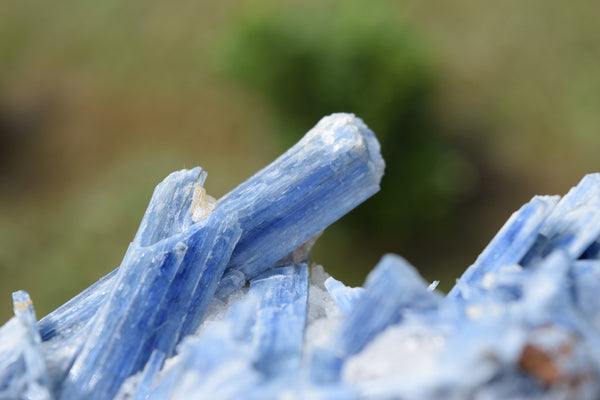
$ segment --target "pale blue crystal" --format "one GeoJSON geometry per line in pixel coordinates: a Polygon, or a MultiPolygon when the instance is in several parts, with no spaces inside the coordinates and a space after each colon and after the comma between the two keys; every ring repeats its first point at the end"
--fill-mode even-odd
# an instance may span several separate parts
{"type": "Polygon", "coordinates": [[[164,362],[167,357],[165,353],[159,350],[152,351],[152,353],[146,365],[138,378],[138,381],[135,389],[130,398],[132,400],[143,400],[147,398],[152,388],[152,386],[164,362]]]}
{"type": "Polygon", "coordinates": [[[308,301],[308,287],[309,279],[307,262],[296,265],[290,265],[270,269],[250,281],[249,295],[259,299],[259,303],[253,330],[256,355],[255,367],[268,378],[273,378],[287,375],[292,377],[298,374],[302,358],[302,352],[308,301]]]}
{"type": "Polygon", "coordinates": [[[38,327],[43,341],[56,340],[68,341],[84,328],[96,313],[104,301],[109,292],[112,288],[118,269],[115,269],[64,304],[43,318],[38,323],[38,327]]]}
{"type": "Polygon", "coordinates": [[[347,314],[351,312],[354,306],[363,294],[364,290],[362,287],[349,287],[330,276],[324,283],[325,286],[329,293],[336,303],[342,313],[347,314]]]}
{"type": "Polygon", "coordinates": [[[436,309],[441,299],[438,295],[427,290],[428,284],[406,260],[396,255],[388,254],[382,259],[368,276],[364,286],[364,292],[352,311],[345,320],[338,336],[339,341],[335,346],[347,355],[354,354],[363,349],[365,345],[388,326],[401,322],[406,315],[416,312],[429,312],[436,309]],[[372,310],[377,310],[376,314],[372,310]]]}
{"type": "Polygon", "coordinates": [[[18,291],[13,294],[13,305],[15,316],[0,328],[0,399],[17,399],[48,400],[52,398],[49,379],[46,365],[41,348],[41,338],[36,326],[36,317],[32,302],[27,291],[18,291]]]}
{"type": "Polygon", "coordinates": [[[500,268],[504,266],[518,263],[527,253],[534,243],[544,222],[558,201],[559,196],[537,196],[512,215],[473,264],[467,269],[454,287],[449,293],[447,297],[465,296],[469,288],[480,285],[484,276],[489,273],[495,273],[500,268]]]}
{"type": "Polygon", "coordinates": [[[203,397],[220,396],[215,398],[239,398],[248,396],[262,381],[260,375],[252,366],[252,352],[250,347],[251,329],[254,324],[255,313],[258,298],[245,298],[230,309],[224,319],[211,324],[200,332],[198,336],[188,336],[179,347],[177,358],[155,380],[149,391],[143,392],[147,388],[142,388],[138,390],[146,398],[158,400],[169,398],[181,398],[185,395],[191,397],[195,394],[203,397]]]}
{"type": "Polygon", "coordinates": [[[575,303],[582,314],[599,333],[600,331],[600,296],[598,296],[598,288],[600,288],[600,260],[579,260],[573,263],[572,269],[570,274],[573,280],[572,285],[572,289],[575,303]]]}
{"type": "Polygon", "coordinates": [[[581,182],[562,198],[545,221],[541,228],[536,242],[522,261],[522,265],[532,265],[556,249],[563,249],[573,260],[578,258],[600,237],[600,186],[600,174],[591,174],[584,177],[581,182]]]}

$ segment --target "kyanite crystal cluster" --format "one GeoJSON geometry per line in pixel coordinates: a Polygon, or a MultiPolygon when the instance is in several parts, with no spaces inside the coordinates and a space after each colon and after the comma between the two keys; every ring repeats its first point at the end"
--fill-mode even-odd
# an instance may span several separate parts
{"type": "Polygon", "coordinates": [[[7,399],[404,399],[598,399],[600,393],[600,174],[588,175],[565,196],[537,196],[514,213],[446,296],[436,291],[404,258],[386,254],[370,273],[363,287],[350,288],[310,263],[310,248],[322,230],[378,191],[384,167],[376,137],[361,120],[350,114],[335,114],[322,119],[304,138],[280,157],[219,200],[212,199],[202,188],[207,175],[200,167],[172,173],[156,187],[138,231],[118,268],[38,322],[29,295],[22,290],[13,294],[15,316],[0,328],[0,400],[7,399]]]}

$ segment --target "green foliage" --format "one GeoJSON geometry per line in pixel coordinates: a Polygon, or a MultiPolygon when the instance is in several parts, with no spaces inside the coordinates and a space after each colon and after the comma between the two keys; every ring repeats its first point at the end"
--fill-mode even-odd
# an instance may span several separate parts
{"type": "Polygon", "coordinates": [[[369,206],[354,214],[354,222],[362,226],[394,233],[399,225],[407,231],[426,221],[433,222],[445,217],[461,189],[460,178],[464,165],[462,158],[447,144],[437,122],[432,108],[437,82],[434,68],[419,37],[405,22],[386,9],[355,2],[343,2],[318,9],[308,7],[260,9],[247,12],[234,24],[222,52],[222,64],[229,75],[261,93],[281,120],[279,132],[284,135],[283,144],[288,145],[322,116],[338,111],[353,112],[362,118],[376,133],[382,145],[382,151],[387,164],[383,183],[384,194],[376,197],[369,206]],[[286,132],[299,132],[291,138],[286,132]]]}

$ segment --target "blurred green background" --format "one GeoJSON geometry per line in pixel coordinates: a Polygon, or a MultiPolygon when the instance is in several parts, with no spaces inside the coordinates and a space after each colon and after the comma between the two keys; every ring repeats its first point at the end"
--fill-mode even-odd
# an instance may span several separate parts
{"type": "Polygon", "coordinates": [[[396,252],[411,261],[428,280],[441,279],[441,288],[447,291],[513,211],[535,194],[563,194],[586,173],[597,171],[600,117],[600,3],[577,0],[570,2],[509,0],[501,2],[457,1],[253,1],[70,1],[50,3],[8,0],[0,4],[0,321],[12,315],[10,293],[21,288],[30,292],[40,318],[118,265],[135,232],[155,185],[173,170],[200,165],[209,172],[207,191],[218,198],[272,160],[326,114],[338,111],[356,112],[378,134],[387,166],[381,192],[328,230],[315,247],[314,260],[347,284],[358,285],[384,252],[396,252]]]}

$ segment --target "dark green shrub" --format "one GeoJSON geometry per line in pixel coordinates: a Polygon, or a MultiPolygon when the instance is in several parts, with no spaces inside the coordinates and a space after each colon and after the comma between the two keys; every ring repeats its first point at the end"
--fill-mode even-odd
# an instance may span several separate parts
{"type": "Polygon", "coordinates": [[[278,134],[283,136],[283,144],[287,146],[295,141],[322,116],[339,111],[352,112],[361,117],[376,133],[382,144],[382,151],[387,165],[382,187],[384,193],[375,197],[368,206],[356,212],[349,222],[387,234],[408,231],[424,221],[438,221],[446,215],[459,191],[462,160],[447,144],[437,124],[432,105],[437,85],[436,73],[418,36],[407,24],[388,10],[364,3],[341,2],[327,6],[260,9],[245,13],[232,27],[221,53],[221,65],[230,76],[259,92],[272,107],[279,120],[278,134]]]}

